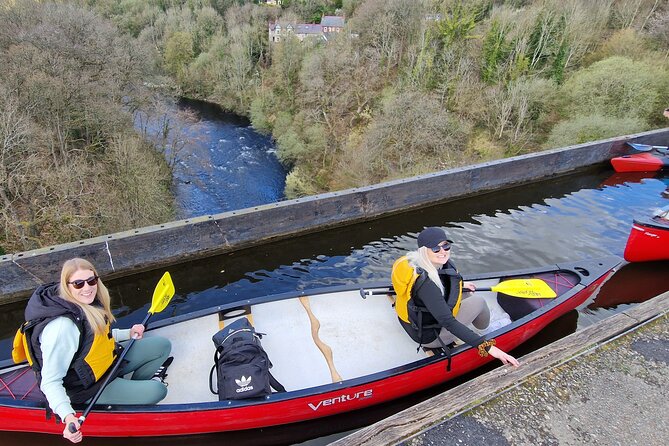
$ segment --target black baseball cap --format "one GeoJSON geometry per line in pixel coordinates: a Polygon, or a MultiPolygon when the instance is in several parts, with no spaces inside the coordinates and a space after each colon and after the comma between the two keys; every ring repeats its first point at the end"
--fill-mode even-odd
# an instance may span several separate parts
{"type": "Polygon", "coordinates": [[[453,242],[447,232],[441,228],[435,227],[429,227],[420,232],[418,236],[417,243],[419,247],[424,247],[432,248],[437,246],[441,243],[445,241],[452,243],[453,242]]]}

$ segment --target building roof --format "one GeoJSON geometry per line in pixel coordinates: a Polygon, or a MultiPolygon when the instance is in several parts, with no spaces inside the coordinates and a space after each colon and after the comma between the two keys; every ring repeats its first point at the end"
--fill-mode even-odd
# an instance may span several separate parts
{"type": "Polygon", "coordinates": [[[340,16],[323,16],[321,20],[321,25],[324,26],[345,27],[345,21],[344,17],[340,16]]]}
{"type": "Polygon", "coordinates": [[[295,33],[300,34],[321,34],[322,32],[322,26],[318,24],[297,24],[295,29],[295,33]]]}

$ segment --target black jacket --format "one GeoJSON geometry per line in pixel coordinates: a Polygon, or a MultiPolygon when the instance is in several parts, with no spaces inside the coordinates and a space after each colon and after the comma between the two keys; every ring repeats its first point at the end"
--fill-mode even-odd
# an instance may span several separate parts
{"type": "Polygon", "coordinates": [[[442,327],[471,346],[477,347],[484,339],[456,319],[453,315],[453,309],[456,305],[460,290],[462,278],[453,264],[450,260],[438,272],[444,286],[445,296],[434,282],[427,277],[427,273],[421,271],[420,273],[423,277],[418,279],[412,290],[412,300],[416,310],[409,309],[410,324],[400,320],[405,330],[415,341],[421,344],[426,344],[435,340],[442,327]],[[420,334],[420,328],[422,328],[422,338],[420,334]]]}

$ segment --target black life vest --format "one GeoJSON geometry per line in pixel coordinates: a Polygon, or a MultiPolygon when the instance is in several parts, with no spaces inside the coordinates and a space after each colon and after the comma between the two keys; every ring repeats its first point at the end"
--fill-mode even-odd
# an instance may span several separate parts
{"type": "MultiPolygon", "coordinates": [[[[417,296],[417,292],[426,280],[430,280],[426,272],[419,268],[415,268],[410,265],[407,257],[403,256],[393,263],[391,278],[396,295],[395,309],[400,320],[406,324],[411,326],[415,332],[407,331],[419,344],[423,342],[425,331],[430,330],[438,337],[438,332],[441,327],[417,296]]],[[[455,317],[459,311],[462,297],[462,278],[450,260],[438,271],[444,285],[447,304],[455,317]]]]}
{"type": "Polygon", "coordinates": [[[109,322],[105,333],[96,335],[88,323],[82,311],[78,306],[63,299],[58,295],[58,284],[47,284],[39,287],[33,294],[28,303],[25,316],[27,321],[20,327],[15,336],[12,357],[16,363],[26,359],[35,372],[38,384],[41,384],[41,373],[43,362],[41,347],[39,338],[47,324],[59,317],[66,317],[72,320],[80,331],[79,345],[68,370],[63,380],[63,385],[72,403],[82,403],[94,396],[102,382],[103,377],[115,362],[117,350],[115,341],[112,336],[109,322]]]}

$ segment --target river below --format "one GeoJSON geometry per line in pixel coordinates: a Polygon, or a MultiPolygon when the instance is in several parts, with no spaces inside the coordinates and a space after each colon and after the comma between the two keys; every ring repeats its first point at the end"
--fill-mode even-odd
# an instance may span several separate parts
{"type": "Polygon", "coordinates": [[[286,171],[277,158],[274,143],[269,136],[258,133],[246,118],[224,112],[217,105],[195,100],[181,99],[175,103],[165,101],[161,103],[161,113],[149,115],[145,113],[138,114],[135,125],[138,130],[146,133],[151,140],[165,145],[167,158],[174,163],[173,184],[178,219],[183,219],[204,215],[210,215],[275,202],[283,199],[286,171]],[[164,132],[167,124],[170,132],[164,132]]]}

